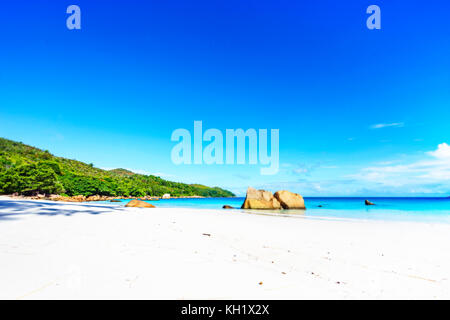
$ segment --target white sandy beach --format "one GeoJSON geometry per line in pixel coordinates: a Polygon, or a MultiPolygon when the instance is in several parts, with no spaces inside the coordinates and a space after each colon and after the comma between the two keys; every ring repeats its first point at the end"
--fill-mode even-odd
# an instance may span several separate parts
{"type": "Polygon", "coordinates": [[[0,299],[104,299],[335,299],[450,299],[450,225],[442,224],[316,219],[300,217],[284,217],[248,214],[233,210],[153,209],[128,208],[97,204],[72,204],[40,201],[18,200],[0,197],[0,299]]]}

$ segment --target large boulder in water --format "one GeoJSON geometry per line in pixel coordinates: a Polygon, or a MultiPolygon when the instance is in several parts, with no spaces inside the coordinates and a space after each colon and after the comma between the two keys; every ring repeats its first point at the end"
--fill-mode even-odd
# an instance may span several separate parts
{"type": "Polygon", "coordinates": [[[249,187],[247,191],[246,198],[241,208],[244,209],[281,209],[281,206],[277,199],[273,196],[272,192],[267,191],[263,190],[257,190],[251,187],[249,187]]]}
{"type": "Polygon", "coordinates": [[[156,208],[153,205],[143,201],[137,200],[131,200],[130,202],[125,205],[125,207],[130,207],[147,208],[156,208]]]}
{"type": "Polygon", "coordinates": [[[304,200],[302,196],[298,194],[289,191],[283,190],[279,191],[277,191],[274,195],[274,196],[280,203],[282,208],[285,209],[306,209],[304,200]]]}
{"type": "Polygon", "coordinates": [[[365,205],[367,206],[372,205],[376,205],[368,200],[365,200],[365,205]]]}

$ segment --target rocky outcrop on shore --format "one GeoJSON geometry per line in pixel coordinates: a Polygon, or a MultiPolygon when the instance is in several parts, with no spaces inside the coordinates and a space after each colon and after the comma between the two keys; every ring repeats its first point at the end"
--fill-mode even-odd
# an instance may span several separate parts
{"type": "MultiPolygon", "coordinates": [[[[121,200],[128,199],[134,199],[137,197],[122,197],[102,196],[98,195],[88,196],[79,195],[73,196],[51,195],[47,196],[43,195],[30,196],[14,195],[9,195],[9,197],[14,198],[20,199],[41,200],[61,201],[64,202],[80,202],[103,201],[121,200]]],[[[143,197],[142,200],[159,200],[159,197],[143,197]]]]}
{"type": "MultiPolygon", "coordinates": [[[[26,196],[15,194],[13,194],[8,197],[20,199],[41,200],[46,200],[68,202],[85,202],[100,201],[121,202],[117,200],[125,200],[134,199],[138,198],[139,200],[146,201],[157,201],[161,199],[161,197],[155,196],[133,197],[115,196],[117,197],[109,196],[93,195],[89,196],[79,195],[73,196],[51,195],[47,196],[45,195],[39,194],[35,196],[26,196]]],[[[186,198],[206,198],[201,196],[184,196],[180,197],[171,197],[171,199],[186,198]]]]}
{"type": "Polygon", "coordinates": [[[53,195],[48,198],[48,200],[67,202],[83,202],[104,201],[109,201],[119,199],[123,199],[125,198],[117,197],[113,197],[96,195],[85,197],[87,196],[80,195],[69,197],[67,196],[53,195]]]}
{"type": "Polygon", "coordinates": [[[272,192],[267,191],[263,190],[257,190],[251,187],[247,188],[247,194],[244,202],[241,209],[281,209],[281,206],[278,200],[273,196],[272,192]]]}
{"type": "Polygon", "coordinates": [[[244,209],[302,209],[302,210],[306,209],[303,197],[301,195],[284,190],[278,191],[273,195],[272,192],[264,190],[257,190],[251,187],[250,186],[247,190],[246,198],[241,208],[244,209]]]}

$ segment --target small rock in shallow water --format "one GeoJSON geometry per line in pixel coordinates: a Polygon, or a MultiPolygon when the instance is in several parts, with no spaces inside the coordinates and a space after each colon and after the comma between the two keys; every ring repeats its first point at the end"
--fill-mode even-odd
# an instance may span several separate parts
{"type": "Polygon", "coordinates": [[[146,202],[138,200],[133,200],[124,206],[126,207],[130,207],[147,208],[154,208],[156,207],[146,202]]]}
{"type": "Polygon", "coordinates": [[[376,205],[368,200],[365,200],[365,205],[376,205]]]}

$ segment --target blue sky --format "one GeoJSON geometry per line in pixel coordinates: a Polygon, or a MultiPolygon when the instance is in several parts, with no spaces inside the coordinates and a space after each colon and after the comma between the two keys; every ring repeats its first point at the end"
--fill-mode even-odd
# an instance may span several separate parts
{"type": "Polygon", "coordinates": [[[0,136],[47,149],[56,155],[81,160],[102,168],[120,167],[158,175],[171,180],[221,186],[242,194],[248,185],[274,190],[287,189],[309,196],[375,196],[379,195],[422,196],[449,195],[450,188],[450,47],[449,1],[443,1],[224,1],[36,1],[4,2],[0,8],[0,136]],[[280,129],[280,172],[272,176],[260,176],[260,166],[242,165],[173,165],[169,155],[175,143],[170,141],[171,132],[179,127],[193,130],[194,120],[201,120],[205,129],[280,129]],[[66,25],[66,8],[71,4],[80,5],[82,30],[67,30],[66,25]],[[368,30],[366,8],[374,3],[381,8],[381,30],[368,30]]]}

